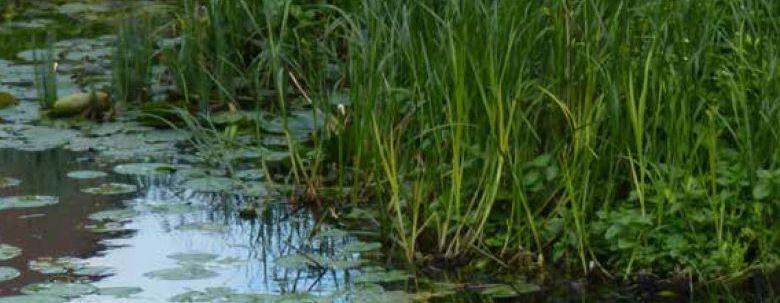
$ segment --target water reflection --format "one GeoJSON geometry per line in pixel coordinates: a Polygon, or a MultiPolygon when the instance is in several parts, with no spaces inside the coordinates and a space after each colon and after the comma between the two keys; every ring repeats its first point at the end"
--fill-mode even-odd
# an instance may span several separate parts
{"type": "Polygon", "coordinates": [[[92,180],[76,180],[65,177],[68,172],[76,170],[99,170],[110,172],[113,164],[93,162],[88,155],[57,150],[35,153],[0,150],[0,172],[5,176],[23,179],[19,187],[0,190],[3,196],[19,194],[54,195],[60,197],[60,203],[46,208],[0,211],[0,242],[23,248],[23,256],[2,264],[22,270],[22,276],[16,280],[0,283],[0,296],[18,293],[20,286],[53,278],[27,269],[27,263],[39,257],[77,257],[85,259],[87,265],[111,267],[110,272],[92,284],[99,287],[140,287],[144,290],[137,298],[158,301],[190,290],[203,290],[210,287],[227,287],[239,293],[285,293],[308,292],[319,295],[329,295],[349,288],[349,278],[359,272],[349,266],[319,268],[316,262],[278,266],[276,260],[284,256],[310,256],[315,259],[350,264],[360,258],[359,253],[346,253],[338,249],[357,239],[346,234],[334,233],[327,237],[312,237],[312,231],[317,224],[316,216],[307,210],[295,209],[281,197],[251,198],[227,194],[201,194],[179,187],[183,180],[173,174],[148,177],[132,177],[110,174],[107,178],[92,180]],[[148,273],[182,266],[182,262],[169,256],[182,253],[214,254],[214,259],[196,264],[219,275],[210,278],[190,280],[166,280],[152,277],[148,273]],[[84,228],[94,223],[87,216],[96,212],[119,208],[135,209],[138,214],[122,224],[126,232],[97,233],[84,228]],[[129,195],[99,196],[84,194],[80,190],[104,182],[120,182],[139,185],[138,193],[129,195]],[[257,206],[259,218],[250,220],[238,218],[239,209],[249,204],[257,206]]]}
{"type": "MultiPolygon", "coordinates": [[[[200,194],[177,188],[181,181],[172,176],[136,178],[141,187],[140,197],[124,202],[124,204],[139,211],[139,215],[124,227],[137,231],[131,236],[108,239],[102,242],[112,248],[104,251],[101,255],[88,260],[93,265],[114,267],[117,273],[95,284],[100,287],[137,286],[144,288],[144,296],[163,297],[191,290],[200,290],[210,287],[228,287],[240,292],[259,293],[285,293],[305,291],[320,294],[329,294],[344,288],[351,270],[294,269],[277,266],[274,261],[282,256],[308,254],[321,255],[333,258],[340,257],[336,248],[352,240],[352,237],[324,238],[309,237],[316,222],[313,214],[306,211],[293,212],[292,207],[281,198],[271,198],[260,201],[251,201],[245,197],[230,195],[200,194]],[[144,276],[148,272],[178,266],[177,261],[167,257],[177,253],[202,253],[218,255],[218,259],[205,267],[219,273],[218,277],[209,279],[188,281],[162,281],[144,276]],[[246,221],[237,217],[239,206],[255,202],[261,209],[258,220],[246,221]]],[[[354,254],[342,258],[355,259],[354,254]]]]}

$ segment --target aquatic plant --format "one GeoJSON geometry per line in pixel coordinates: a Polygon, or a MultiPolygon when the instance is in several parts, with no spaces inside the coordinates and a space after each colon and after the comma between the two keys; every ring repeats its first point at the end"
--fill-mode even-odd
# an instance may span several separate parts
{"type": "Polygon", "coordinates": [[[321,188],[336,185],[350,190],[347,201],[358,204],[372,199],[383,239],[411,267],[461,267],[497,271],[542,271],[553,266],[582,275],[601,275],[613,279],[631,278],[644,271],[665,277],[683,275],[707,280],[739,277],[754,269],[776,264],[778,254],[776,184],[778,129],[777,29],[780,6],[766,0],[724,1],[544,1],[345,1],[330,5],[302,5],[294,1],[239,1],[185,1],[184,14],[179,15],[181,44],[167,54],[178,90],[186,104],[197,104],[200,114],[181,109],[184,124],[195,131],[194,146],[221,159],[224,150],[236,147],[238,134],[251,134],[257,142],[267,134],[261,109],[280,115],[293,183],[304,185],[309,199],[322,206],[321,188]],[[289,121],[293,108],[311,109],[316,122],[309,145],[296,141],[289,121]],[[254,110],[255,118],[218,127],[211,121],[213,111],[234,111],[254,110]]]}
{"type": "Polygon", "coordinates": [[[41,51],[34,51],[34,60],[36,61],[35,72],[35,85],[37,93],[37,99],[42,109],[47,109],[51,107],[58,98],[57,89],[57,69],[58,63],[53,45],[55,37],[53,33],[49,33],[46,37],[46,49],[41,51]]]}

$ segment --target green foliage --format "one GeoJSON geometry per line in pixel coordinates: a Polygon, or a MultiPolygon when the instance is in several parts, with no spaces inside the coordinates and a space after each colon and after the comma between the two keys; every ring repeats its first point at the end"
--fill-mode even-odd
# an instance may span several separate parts
{"type": "MultiPolygon", "coordinates": [[[[780,195],[780,175],[777,171],[780,85],[776,75],[780,5],[770,1],[540,1],[338,1],[335,6],[306,4],[295,1],[236,1],[206,1],[202,8],[188,0],[178,21],[182,44],[164,56],[174,72],[177,87],[188,104],[197,104],[202,111],[236,104],[251,109],[270,109],[281,114],[295,182],[304,183],[310,193],[329,182],[352,189],[349,201],[377,200],[381,232],[411,267],[429,262],[470,260],[477,269],[495,262],[500,270],[513,270],[516,261],[528,268],[545,268],[548,259],[573,272],[588,273],[598,267],[612,277],[630,277],[642,270],[668,276],[680,274],[712,279],[737,275],[755,267],[775,265],[778,258],[777,214],[780,195]],[[324,118],[309,154],[294,140],[287,116],[291,107],[311,107],[324,118]]],[[[236,127],[219,130],[205,118],[182,118],[195,131],[199,150],[230,146],[236,127]]],[[[264,120],[254,118],[257,140],[264,120]]]]}

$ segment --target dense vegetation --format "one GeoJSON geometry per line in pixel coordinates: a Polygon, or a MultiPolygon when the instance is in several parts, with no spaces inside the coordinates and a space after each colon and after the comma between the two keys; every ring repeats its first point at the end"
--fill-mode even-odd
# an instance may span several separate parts
{"type": "Polygon", "coordinates": [[[477,270],[542,272],[552,270],[618,279],[647,275],[663,278],[688,277],[705,281],[737,278],[777,264],[779,255],[780,141],[780,82],[777,77],[780,34],[780,2],[766,0],[616,1],[564,0],[540,1],[443,1],[423,0],[323,2],[312,4],[308,1],[187,1],[168,22],[136,14],[122,23],[116,60],[114,97],[152,109],[160,109],[146,95],[160,79],[151,78],[153,64],[168,66],[175,89],[169,102],[196,116],[184,119],[190,127],[201,129],[198,143],[205,149],[231,143],[237,132],[262,136],[258,126],[263,120],[218,129],[207,122],[217,111],[256,110],[286,114],[297,108],[313,107],[324,123],[311,144],[297,144],[293,132],[287,132],[292,181],[303,187],[312,206],[342,209],[361,204],[380,211],[380,228],[387,245],[412,268],[468,267],[477,270]],[[173,47],[157,49],[155,41],[178,36],[173,47]],[[325,189],[348,188],[345,196],[325,189]]]}

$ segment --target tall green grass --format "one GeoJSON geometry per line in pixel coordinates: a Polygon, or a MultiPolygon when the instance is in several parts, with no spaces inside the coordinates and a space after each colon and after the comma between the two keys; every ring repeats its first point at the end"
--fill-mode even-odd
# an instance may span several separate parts
{"type": "Polygon", "coordinates": [[[777,220],[780,174],[778,167],[778,36],[780,4],[766,0],[724,1],[596,1],[584,0],[522,1],[344,1],[329,5],[308,5],[291,1],[236,1],[205,1],[203,9],[188,1],[180,18],[182,43],[172,64],[182,94],[205,110],[227,103],[284,114],[299,99],[330,121],[311,147],[318,152],[317,161],[303,161],[302,148],[288,139],[297,183],[304,183],[315,197],[319,186],[334,185],[317,176],[328,175],[327,162],[336,166],[339,185],[352,189],[351,204],[368,200],[380,211],[383,235],[410,266],[461,267],[501,271],[562,269],[576,274],[628,278],[642,272],[666,277],[691,276],[707,280],[739,277],[754,269],[776,265],[778,258],[777,220]],[[348,106],[335,107],[330,101],[340,95],[348,95],[348,106]]]}

